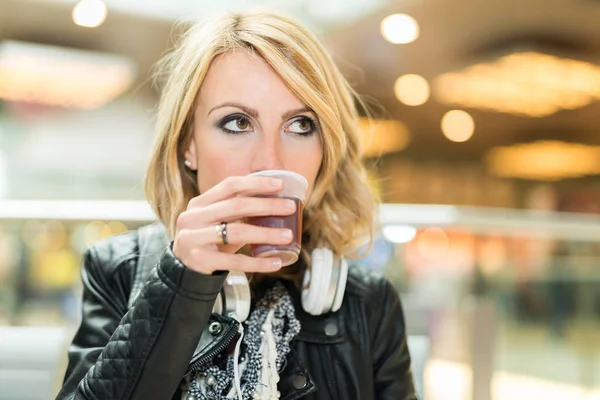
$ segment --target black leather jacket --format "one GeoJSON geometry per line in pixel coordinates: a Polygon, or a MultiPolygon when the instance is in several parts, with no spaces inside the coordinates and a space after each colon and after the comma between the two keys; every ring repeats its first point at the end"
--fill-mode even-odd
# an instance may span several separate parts
{"type": "MultiPolygon", "coordinates": [[[[163,235],[161,228],[147,227],[137,231],[115,236],[92,247],[85,253],[82,275],[84,288],[82,321],[69,350],[69,362],[63,386],[56,399],[181,399],[180,383],[189,368],[223,350],[237,331],[237,321],[212,314],[212,307],[226,277],[226,273],[210,276],[199,274],[181,265],[161,239],[163,235]],[[140,234],[155,244],[154,251],[158,263],[147,271],[140,267],[141,258],[154,256],[140,249],[140,234]],[[130,295],[140,292],[129,307],[130,295]],[[148,274],[141,281],[135,274],[148,274]],[[140,287],[132,287],[138,281],[144,282],[140,287]]],[[[356,266],[351,266],[343,304],[339,311],[318,317],[311,316],[302,310],[299,293],[293,292],[297,316],[301,323],[301,331],[294,341],[278,385],[282,400],[369,399],[416,400],[407,346],[403,312],[396,292],[387,280],[356,266]]]]}

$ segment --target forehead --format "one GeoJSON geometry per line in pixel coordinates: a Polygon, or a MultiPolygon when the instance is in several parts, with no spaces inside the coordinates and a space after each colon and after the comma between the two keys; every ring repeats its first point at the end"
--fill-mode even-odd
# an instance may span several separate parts
{"type": "Polygon", "coordinates": [[[305,104],[291,91],[281,77],[259,56],[248,51],[238,51],[233,53],[220,56],[214,60],[209,69],[199,93],[198,107],[211,107],[218,103],[236,101],[257,108],[263,107],[288,109],[292,107],[301,107],[305,104]]]}

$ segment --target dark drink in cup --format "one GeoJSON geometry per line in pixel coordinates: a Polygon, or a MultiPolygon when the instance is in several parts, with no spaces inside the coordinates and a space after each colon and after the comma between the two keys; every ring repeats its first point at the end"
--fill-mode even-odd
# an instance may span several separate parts
{"type": "Polygon", "coordinates": [[[297,261],[301,250],[302,224],[303,209],[307,191],[308,183],[303,176],[290,171],[280,170],[267,170],[251,174],[251,176],[263,176],[283,179],[283,188],[281,192],[275,195],[265,197],[276,197],[287,198],[295,201],[297,208],[294,214],[287,216],[278,216],[250,217],[246,218],[246,222],[253,225],[272,228],[286,228],[292,230],[293,238],[290,244],[284,245],[259,244],[251,245],[251,252],[254,257],[279,257],[282,261],[283,266],[289,266],[297,261]]]}
{"type": "Polygon", "coordinates": [[[275,245],[265,244],[251,245],[251,251],[253,256],[268,257],[279,257],[282,261],[282,266],[287,266],[296,262],[301,249],[302,225],[302,214],[304,202],[297,198],[289,198],[295,202],[297,211],[293,214],[288,216],[246,217],[247,223],[258,226],[273,228],[286,228],[292,230],[293,238],[290,244],[286,245],[275,245]]]}

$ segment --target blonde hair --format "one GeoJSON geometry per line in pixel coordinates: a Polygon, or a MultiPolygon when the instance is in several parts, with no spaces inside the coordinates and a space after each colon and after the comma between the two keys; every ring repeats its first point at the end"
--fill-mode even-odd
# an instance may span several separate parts
{"type": "Polygon", "coordinates": [[[357,246],[372,241],[376,201],[367,180],[367,174],[362,162],[357,105],[365,106],[337,68],[329,54],[317,38],[293,20],[272,13],[255,12],[227,14],[206,23],[198,23],[184,34],[179,45],[159,62],[158,79],[164,78],[161,98],[158,106],[156,126],[158,137],[146,175],[146,193],[149,201],[171,237],[175,236],[176,222],[179,214],[186,210],[189,201],[199,194],[194,175],[184,165],[183,154],[192,136],[192,122],[196,99],[209,68],[217,57],[240,50],[250,51],[262,57],[278,74],[294,94],[316,113],[319,121],[323,151],[323,161],[310,198],[304,209],[303,232],[309,241],[303,243],[304,257],[315,247],[327,247],[340,255],[353,256],[357,246]]]}

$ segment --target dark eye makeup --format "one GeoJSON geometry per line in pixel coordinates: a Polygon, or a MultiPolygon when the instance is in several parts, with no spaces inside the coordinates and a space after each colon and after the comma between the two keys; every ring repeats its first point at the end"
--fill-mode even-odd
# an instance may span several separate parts
{"type": "MultiPolygon", "coordinates": [[[[244,114],[239,113],[235,113],[226,116],[217,122],[216,126],[224,132],[230,134],[241,134],[253,132],[254,130],[251,123],[251,119],[244,114]]],[[[298,136],[307,137],[313,134],[317,129],[317,124],[314,119],[306,115],[302,115],[294,118],[285,124],[285,132],[293,134],[298,136]]]]}

